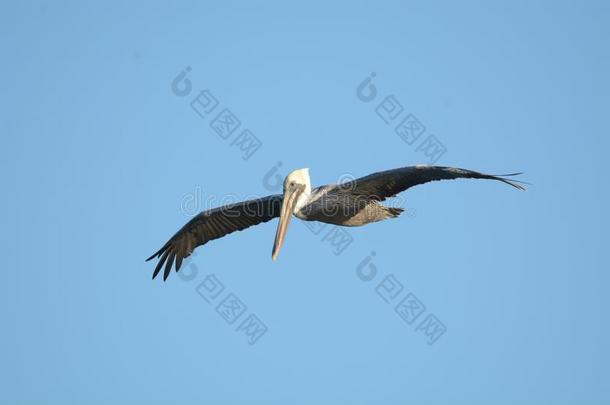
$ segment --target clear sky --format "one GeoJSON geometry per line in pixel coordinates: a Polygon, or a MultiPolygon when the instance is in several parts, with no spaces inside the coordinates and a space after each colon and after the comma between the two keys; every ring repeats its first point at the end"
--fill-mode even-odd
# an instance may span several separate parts
{"type": "Polygon", "coordinates": [[[464,2],[309,2],[305,5],[287,5],[283,2],[5,2],[0,5],[0,170],[2,182],[0,241],[2,255],[0,397],[1,403],[214,403],[368,404],[443,403],[485,404],[604,403],[610,402],[608,299],[608,168],[610,84],[610,4],[602,1],[464,2]],[[308,167],[317,186],[386,169],[431,162],[498,174],[523,171],[522,179],[533,183],[525,193],[495,182],[467,180],[420,185],[394,201],[408,210],[399,218],[361,228],[308,227],[294,220],[277,262],[270,261],[276,220],[200,247],[182,272],[165,281],[150,278],[155,263],[143,262],[197,211],[229,201],[277,193],[277,179],[295,168],[308,167]]]}

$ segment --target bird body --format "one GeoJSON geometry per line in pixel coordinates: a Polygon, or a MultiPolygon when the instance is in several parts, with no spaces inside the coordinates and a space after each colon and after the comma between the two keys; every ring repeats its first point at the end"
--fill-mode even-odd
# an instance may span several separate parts
{"type": "Polygon", "coordinates": [[[370,223],[398,216],[403,210],[399,208],[394,208],[386,207],[374,200],[367,197],[358,196],[336,187],[335,185],[327,185],[314,189],[307,204],[294,213],[297,218],[308,221],[317,221],[342,226],[360,226],[370,223]]]}
{"type": "Polygon", "coordinates": [[[279,217],[279,221],[271,259],[276,260],[284,240],[289,223],[293,216],[306,221],[317,221],[342,226],[359,226],[399,216],[403,209],[384,206],[381,202],[411,187],[431,181],[464,178],[489,179],[503,182],[524,191],[521,182],[505,178],[520,174],[516,173],[501,176],[489,175],[465,169],[425,165],[418,165],[379,172],[341,184],[324,185],[312,189],[308,169],[299,169],[292,172],[285,178],[283,185],[283,194],[279,194],[232,204],[205,211],[197,215],[186,224],[156,252],[146,260],[160,258],[153,273],[154,279],[164,266],[164,280],[168,278],[173,265],[178,272],[184,258],[189,256],[196,247],[236,231],[240,231],[257,224],[279,217]]]}

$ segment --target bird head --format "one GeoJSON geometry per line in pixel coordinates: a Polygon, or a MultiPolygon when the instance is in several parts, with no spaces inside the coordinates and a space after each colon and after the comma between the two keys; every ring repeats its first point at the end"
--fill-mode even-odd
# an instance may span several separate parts
{"type": "Polygon", "coordinates": [[[272,259],[275,260],[281,248],[289,224],[292,216],[294,214],[300,210],[306,201],[311,189],[310,177],[308,168],[305,168],[292,171],[285,179],[283,185],[283,199],[278,226],[276,233],[272,254],[272,259]]]}
{"type": "Polygon", "coordinates": [[[303,186],[307,189],[311,188],[309,172],[309,168],[298,169],[293,171],[286,177],[284,181],[283,186],[284,193],[292,187],[299,186],[299,185],[303,186]]]}

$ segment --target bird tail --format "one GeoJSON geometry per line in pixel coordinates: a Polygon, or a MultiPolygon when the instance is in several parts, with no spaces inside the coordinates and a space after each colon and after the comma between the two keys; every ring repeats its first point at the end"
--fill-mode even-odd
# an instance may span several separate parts
{"type": "Polygon", "coordinates": [[[385,212],[387,218],[395,218],[399,216],[404,210],[403,208],[389,207],[383,206],[383,208],[385,212]]]}

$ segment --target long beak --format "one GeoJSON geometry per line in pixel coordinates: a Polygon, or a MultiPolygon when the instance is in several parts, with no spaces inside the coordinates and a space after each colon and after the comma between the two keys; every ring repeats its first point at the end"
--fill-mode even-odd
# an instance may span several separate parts
{"type": "Polygon", "coordinates": [[[302,190],[301,188],[295,188],[297,189],[287,190],[284,194],[278,227],[276,233],[272,254],[272,260],[276,260],[283,243],[288,226],[292,217],[293,211],[299,195],[301,194],[302,190]]]}

